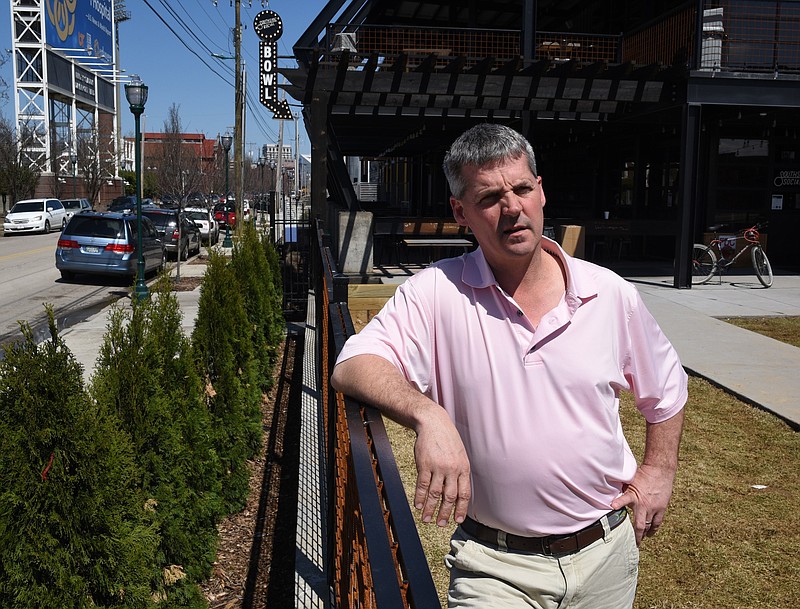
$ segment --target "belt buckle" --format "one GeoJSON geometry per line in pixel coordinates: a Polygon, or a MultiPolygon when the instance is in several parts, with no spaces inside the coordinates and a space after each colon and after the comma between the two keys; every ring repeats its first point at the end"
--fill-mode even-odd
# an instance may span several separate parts
{"type": "Polygon", "coordinates": [[[575,534],[570,534],[568,535],[558,536],[548,540],[543,540],[542,546],[543,554],[546,556],[557,557],[574,553],[577,549],[577,538],[575,534]],[[569,541],[571,539],[572,544],[564,543],[569,541]]]}

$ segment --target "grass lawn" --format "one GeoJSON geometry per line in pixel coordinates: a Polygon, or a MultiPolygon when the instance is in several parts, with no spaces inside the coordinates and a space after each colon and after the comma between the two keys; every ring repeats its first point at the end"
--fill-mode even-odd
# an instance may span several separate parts
{"type": "Polygon", "coordinates": [[[779,317],[746,317],[722,318],[722,320],[742,328],[759,333],[796,347],[800,347],[800,317],[794,316],[783,316],[779,317]]]}
{"type": "MultiPolygon", "coordinates": [[[[703,380],[690,377],[686,421],[675,491],[665,523],[657,536],[645,540],[641,548],[640,579],[635,609],[750,609],[755,608],[790,609],[800,607],[800,518],[797,507],[800,502],[800,435],[773,416],[746,405],[703,380]]],[[[444,607],[449,574],[443,564],[453,526],[443,529],[419,522],[420,535],[444,607]]],[[[406,489],[412,492],[416,474],[413,458],[413,433],[387,420],[387,426],[406,489]]],[[[643,418],[636,412],[631,399],[622,399],[622,417],[626,435],[634,452],[641,458],[645,428],[643,418]]]]}

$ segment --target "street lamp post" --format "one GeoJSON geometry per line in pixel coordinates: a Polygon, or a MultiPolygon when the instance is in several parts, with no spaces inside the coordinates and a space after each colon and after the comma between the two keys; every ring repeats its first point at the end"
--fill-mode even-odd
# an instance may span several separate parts
{"type": "Polygon", "coordinates": [[[275,194],[277,186],[276,175],[276,164],[275,160],[270,160],[271,178],[271,186],[270,199],[268,203],[268,207],[270,231],[270,235],[275,239],[275,209],[276,205],[275,194]]]}
{"type": "Polygon", "coordinates": [[[226,224],[226,234],[223,243],[223,247],[229,248],[232,247],[232,242],[230,234],[230,216],[228,210],[229,174],[229,152],[234,138],[228,133],[227,133],[219,139],[225,152],[225,202],[224,204],[226,224]]]}
{"type": "Polygon", "coordinates": [[[76,192],[77,170],[77,154],[73,147],[70,151],[70,160],[72,168],[73,174],[73,199],[76,198],[76,192]]]}
{"type": "Polygon", "coordinates": [[[266,159],[264,156],[260,156],[257,163],[260,169],[260,189],[259,206],[258,213],[262,218],[263,223],[263,212],[265,211],[266,197],[264,186],[264,168],[266,164],[266,159]]]}
{"type": "Polygon", "coordinates": [[[148,94],[148,88],[137,75],[133,75],[130,82],[125,85],[125,94],[135,121],[135,167],[136,189],[137,227],[137,277],[134,292],[134,298],[138,300],[149,299],[149,291],[144,279],[144,262],[143,253],[142,230],[141,185],[142,181],[141,170],[141,142],[140,118],[144,110],[148,94]]]}

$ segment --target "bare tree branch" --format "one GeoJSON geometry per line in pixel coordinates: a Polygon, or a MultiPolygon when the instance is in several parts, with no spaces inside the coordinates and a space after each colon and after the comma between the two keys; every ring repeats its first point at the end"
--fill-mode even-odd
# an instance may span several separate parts
{"type": "Polygon", "coordinates": [[[10,195],[10,205],[21,199],[29,198],[33,196],[41,174],[40,170],[36,164],[32,163],[32,155],[31,151],[36,142],[35,132],[25,124],[17,128],[8,120],[4,117],[0,117],[0,192],[10,195]]]}

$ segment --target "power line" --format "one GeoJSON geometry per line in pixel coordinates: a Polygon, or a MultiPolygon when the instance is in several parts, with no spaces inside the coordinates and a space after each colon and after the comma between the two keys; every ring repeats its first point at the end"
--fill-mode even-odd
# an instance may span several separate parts
{"type": "MultiPolygon", "coordinates": [[[[192,40],[196,42],[203,51],[214,58],[217,65],[230,75],[227,77],[219,72],[195,49],[176,30],[147,0],[143,0],[150,9],[184,47],[194,55],[210,70],[227,84],[233,87],[230,77],[235,76],[234,71],[222,58],[214,57],[215,53],[204,41],[199,38],[192,27],[164,0],[160,0],[161,4],[175,21],[180,29],[186,32],[192,40]]],[[[251,116],[264,137],[268,140],[275,139],[275,131],[268,126],[267,119],[263,116],[264,109],[262,104],[255,99],[249,89],[245,91],[245,96],[251,116]]],[[[259,60],[252,53],[246,52],[252,59],[254,65],[259,66],[259,60]]],[[[190,16],[189,20],[195,25],[197,30],[202,31],[202,27],[190,16]]],[[[184,5],[179,1],[182,10],[188,14],[184,5]]],[[[206,12],[212,22],[216,21],[206,12]]],[[[255,78],[259,78],[261,73],[256,73],[255,78]]],[[[224,48],[216,44],[219,49],[224,48]]]]}
{"type": "Polygon", "coordinates": [[[234,86],[225,77],[214,69],[206,60],[187,44],[165,19],[158,13],[148,0],[144,0],[144,2],[150,9],[177,39],[194,55],[215,74],[228,84],[234,86]]]}

